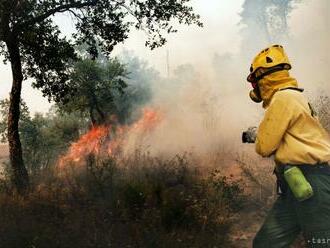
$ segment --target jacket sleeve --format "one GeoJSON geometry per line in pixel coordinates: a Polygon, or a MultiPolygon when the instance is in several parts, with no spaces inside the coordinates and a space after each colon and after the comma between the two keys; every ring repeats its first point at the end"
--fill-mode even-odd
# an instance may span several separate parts
{"type": "Polygon", "coordinates": [[[256,141],[256,152],[264,157],[268,157],[274,154],[278,148],[281,142],[284,135],[289,127],[291,122],[294,121],[294,116],[293,105],[291,101],[286,97],[280,94],[276,95],[278,96],[274,96],[273,100],[270,105],[266,111],[264,118],[261,123],[258,129],[256,141]]]}

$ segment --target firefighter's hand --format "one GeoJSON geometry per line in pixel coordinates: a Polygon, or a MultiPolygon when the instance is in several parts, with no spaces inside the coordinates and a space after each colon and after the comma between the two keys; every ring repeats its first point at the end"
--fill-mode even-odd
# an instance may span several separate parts
{"type": "Polygon", "coordinates": [[[242,142],[245,143],[255,143],[257,135],[257,127],[250,127],[247,131],[243,132],[242,137],[242,142]]]}

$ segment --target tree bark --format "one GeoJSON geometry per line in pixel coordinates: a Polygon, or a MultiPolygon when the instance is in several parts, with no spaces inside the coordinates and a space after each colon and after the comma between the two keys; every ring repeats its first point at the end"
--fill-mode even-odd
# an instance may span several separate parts
{"type": "Polygon", "coordinates": [[[22,152],[22,146],[20,140],[19,129],[20,107],[21,97],[21,93],[23,77],[21,60],[18,42],[15,37],[11,37],[6,43],[8,50],[10,58],[13,79],[11,92],[10,95],[10,103],[8,117],[8,137],[9,147],[10,161],[12,168],[12,181],[18,192],[18,193],[23,194],[27,192],[29,184],[29,179],[27,171],[24,164],[22,152]]]}
{"type": "Polygon", "coordinates": [[[94,107],[97,112],[100,118],[99,119],[99,123],[97,124],[105,124],[107,120],[105,119],[107,119],[105,114],[101,109],[99,106],[97,98],[93,91],[91,93],[92,97],[92,101],[91,104],[93,107],[94,110],[94,107]]]}
{"type": "Polygon", "coordinates": [[[97,124],[97,122],[94,116],[94,110],[92,106],[90,106],[89,109],[89,113],[92,125],[92,127],[96,126],[97,124]]]}

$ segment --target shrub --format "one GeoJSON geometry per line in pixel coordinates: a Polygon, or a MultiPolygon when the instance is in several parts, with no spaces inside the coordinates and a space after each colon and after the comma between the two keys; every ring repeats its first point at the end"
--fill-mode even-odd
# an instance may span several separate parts
{"type": "Polygon", "coordinates": [[[27,198],[21,198],[12,194],[0,193],[0,213],[3,217],[0,222],[0,247],[115,247],[214,247],[228,242],[227,235],[232,223],[231,217],[239,209],[242,191],[239,186],[238,182],[233,182],[221,175],[220,171],[215,171],[205,178],[201,177],[198,168],[187,155],[177,156],[171,159],[164,159],[152,157],[147,154],[136,153],[134,156],[120,159],[101,159],[93,157],[88,159],[85,167],[68,167],[67,172],[58,174],[44,171],[43,176],[38,178],[39,182],[27,198]]]}

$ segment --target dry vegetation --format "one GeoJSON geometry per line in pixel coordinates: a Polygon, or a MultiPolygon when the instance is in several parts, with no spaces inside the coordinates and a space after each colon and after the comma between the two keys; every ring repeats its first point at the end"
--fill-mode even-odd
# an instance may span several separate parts
{"type": "MultiPolygon", "coordinates": [[[[234,155],[226,151],[199,157],[195,154],[187,154],[171,157],[153,157],[147,153],[137,152],[131,156],[101,159],[90,155],[81,166],[70,164],[60,170],[51,167],[32,174],[30,194],[25,197],[18,196],[12,189],[6,169],[0,183],[0,247],[26,248],[39,247],[82,247],[116,247],[124,248],[133,247],[171,247],[175,248],[192,247],[217,247],[240,248],[251,247],[252,239],[259,228],[276,197],[274,176],[272,175],[273,161],[260,158],[251,152],[234,155]]],[[[328,128],[327,107],[319,108],[320,118],[324,126],[328,128]]],[[[8,154],[6,146],[2,145],[0,149],[0,160],[5,160],[8,154]]],[[[303,242],[301,237],[293,247],[303,247],[303,242]]]]}
{"type": "Polygon", "coordinates": [[[0,247],[160,247],[230,247],[229,233],[236,213],[241,209],[244,197],[239,183],[224,176],[218,171],[210,172],[207,177],[201,178],[198,167],[188,156],[177,156],[169,160],[150,157],[144,154],[137,153],[132,157],[119,160],[108,159],[100,160],[90,157],[85,167],[78,169],[68,166],[62,173],[45,171],[33,180],[33,186],[30,195],[25,198],[20,197],[11,192],[10,185],[6,180],[2,181],[1,189],[0,210],[1,217],[0,242],[0,247]]]}
{"type": "Polygon", "coordinates": [[[187,154],[169,159],[153,157],[137,152],[133,156],[117,159],[100,159],[90,156],[84,166],[68,165],[65,169],[51,171],[46,170],[32,178],[32,186],[30,194],[23,198],[12,192],[10,183],[6,180],[1,180],[0,207],[0,247],[83,247],[179,247],[233,247],[250,247],[253,237],[261,224],[275,197],[271,189],[274,185],[270,170],[273,164],[247,155],[239,158],[236,162],[230,159],[223,159],[224,155],[216,154],[207,167],[203,166],[201,160],[187,154]],[[258,172],[253,164],[261,165],[258,172]]]}

